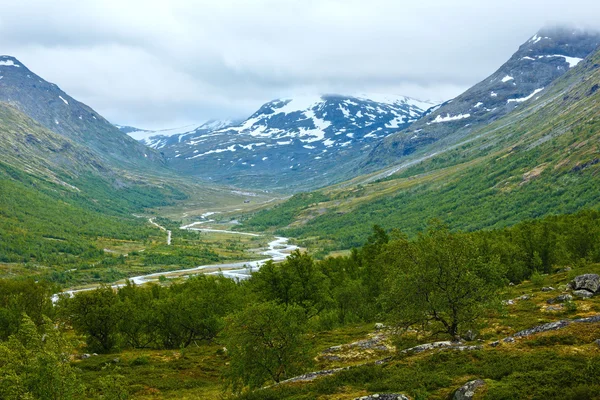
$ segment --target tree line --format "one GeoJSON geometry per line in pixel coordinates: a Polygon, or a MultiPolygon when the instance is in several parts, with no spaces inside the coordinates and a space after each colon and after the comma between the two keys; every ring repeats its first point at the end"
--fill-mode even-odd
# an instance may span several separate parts
{"type": "MultiPolygon", "coordinates": [[[[476,328],[485,314],[500,306],[498,292],[510,282],[517,283],[537,273],[549,273],[561,266],[600,262],[600,212],[586,211],[574,215],[556,216],[521,223],[512,227],[494,231],[452,232],[439,222],[432,221],[427,230],[411,238],[396,230],[386,231],[376,225],[366,243],[346,257],[333,257],[317,260],[308,254],[296,251],[280,264],[268,262],[247,281],[238,282],[219,276],[197,276],[184,281],[140,286],[129,284],[117,290],[107,287],[63,297],[53,306],[49,298],[55,288],[46,282],[0,280],[0,340],[17,340],[20,331],[33,325],[47,329],[50,320],[55,326],[70,329],[85,338],[88,352],[108,353],[124,349],[176,349],[217,340],[227,348],[230,364],[227,380],[234,391],[260,386],[270,381],[278,382],[301,372],[310,366],[310,342],[308,334],[358,322],[386,321],[398,327],[415,328],[432,336],[456,339],[476,328]]],[[[0,359],[0,373],[11,363],[0,359]]]]}

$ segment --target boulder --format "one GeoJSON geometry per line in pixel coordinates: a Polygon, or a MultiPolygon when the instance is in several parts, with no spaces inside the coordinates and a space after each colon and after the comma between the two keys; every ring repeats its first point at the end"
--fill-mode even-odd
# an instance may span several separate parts
{"type": "Polygon", "coordinates": [[[596,339],[594,342],[596,345],[600,347],[600,339],[596,339]]]}
{"type": "Polygon", "coordinates": [[[564,294],[548,300],[547,299],[547,303],[550,304],[562,303],[566,302],[571,301],[573,300],[573,296],[569,294],[564,294]]]}
{"type": "Polygon", "coordinates": [[[596,293],[600,291],[600,276],[596,274],[586,274],[575,277],[571,284],[572,290],[586,290],[592,293],[596,293]]]}
{"type": "Polygon", "coordinates": [[[474,380],[467,383],[455,392],[453,398],[455,400],[468,400],[473,399],[477,390],[485,386],[485,381],[481,380],[474,380]]]}
{"type": "Polygon", "coordinates": [[[575,297],[586,298],[590,298],[594,296],[594,294],[586,290],[576,290],[572,292],[575,297]]]}
{"type": "Polygon", "coordinates": [[[381,400],[409,400],[409,398],[403,394],[374,394],[372,395],[356,398],[353,400],[376,400],[374,399],[381,400]]]}
{"type": "Polygon", "coordinates": [[[382,330],[386,328],[386,326],[382,323],[376,323],[375,325],[375,329],[378,330],[382,330]]]}
{"type": "Polygon", "coordinates": [[[548,292],[556,290],[552,287],[544,287],[540,290],[543,292],[548,292]]]}

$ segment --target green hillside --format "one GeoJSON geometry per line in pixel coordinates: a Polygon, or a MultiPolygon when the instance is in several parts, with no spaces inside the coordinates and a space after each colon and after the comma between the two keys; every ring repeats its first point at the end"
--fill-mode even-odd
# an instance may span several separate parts
{"type": "Polygon", "coordinates": [[[573,212],[585,207],[598,208],[600,188],[600,52],[596,52],[559,79],[538,98],[525,103],[510,114],[485,127],[474,132],[457,145],[444,147],[443,141],[430,151],[436,155],[418,154],[424,161],[396,166],[397,172],[388,177],[383,174],[358,179],[316,192],[311,196],[299,195],[271,210],[259,212],[244,222],[246,229],[261,229],[278,228],[279,233],[301,238],[308,244],[328,249],[353,247],[364,243],[374,223],[389,229],[398,228],[411,234],[423,229],[429,219],[439,218],[455,229],[471,230],[510,225],[522,220],[552,214],[573,212]]]}

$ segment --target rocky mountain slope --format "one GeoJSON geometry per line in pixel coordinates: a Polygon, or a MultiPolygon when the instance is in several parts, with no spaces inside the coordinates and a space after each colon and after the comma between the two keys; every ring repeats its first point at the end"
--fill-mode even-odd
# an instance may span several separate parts
{"type": "Polygon", "coordinates": [[[156,151],[149,149],[120,131],[95,111],[86,105],[77,101],[64,92],[56,85],[46,81],[31,71],[22,63],[14,57],[6,56],[0,56],[0,102],[5,102],[28,116],[46,128],[88,148],[108,163],[116,163],[127,168],[150,169],[161,169],[164,163],[161,155],[156,151]]]}
{"type": "Polygon", "coordinates": [[[182,135],[150,137],[143,142],[162,152],[166,157],[170,166],[179,171],[214,181],[249,187],[259,187],[288,191],[319,187],[348,177],[347,173],[361,155],[368,151],[377,142],[392,132],[407,126],[421,117],[434,104],[409,98],[377,95],[354,96],[327,95],[275,100],[264,105],[244,122],[223,128],[216,123],[201,126],[193,131],[182,135]]]}
{"type": "Polygon", "coordinates": [[[600,33],[563,28],[543,29],[523,44],[513,56],[493,74],[458,97],[443,104],[437,109],[406,129],[387,137],[374,148],[362,165],[371,168],[388,165],[441,139],[449,145],[483,126],[489,124],[539,98],[543,92],[553,81],[573,68],[600,45],[600,33]]]}
{"type": "Polygon", "coordinates": [[[261,212],[245,222],[246,228],[254,230],[288,226],[278,232],[285,236],[312,238],[319,238],[321,248],[350,247],[364,243],[374,223],[389,228],[398,228],[413,234],[423,229],[430,218],[439,218],[454,228],[470,230],[507,226],[528,218],[535,218],[551,213],[570,213],[586,207],[595,208],[600,206],[597,194],[600,190],[600,150],[598,146],[600,130],[600,49],[565,73],[534,98],[490,124],[468,131],[460,141],[449,147],[439,141],[425,154],[408,156],[405,162],[377,173],[365,176],[309,194],[297,195],[273,209],[261,212]]]}

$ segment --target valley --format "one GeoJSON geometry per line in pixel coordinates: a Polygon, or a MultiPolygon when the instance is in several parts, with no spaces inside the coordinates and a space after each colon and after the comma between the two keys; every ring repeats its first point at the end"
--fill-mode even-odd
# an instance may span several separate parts
{"type": "MultiPolygon", "coordinates": [[[[0,55],[0,399],[235,399],[356,400],[600,398],[600,33],[591,29],[547,26],[531,36],[493,73],[479,82],[468,74],[468,88],[444,101],[419,100],[400,94],[382,94],[339,82],[373,80],[392,91],[421,85],[422,93],[444,93],[442,75],[416,79],[419,71],[355,76],[352,71],[386,61],[377,57],[337,66],[335,79],[325,74],[308,85],[305,67],[294,96],[277,98],[291,64],[275,65],[261,76],[243,69],[243,60],[263,61],[265,54],[231,53],[199,68],[191,60],[165,80],[161,69],[185,59],[188,49],[158,63],[136,63],[134,75],[97,77],[108,87],[118,81],[124,89],[110,97],[122,106],[149,97],[118,125],[37,74],[16,57],[0,55]],[[174,115],[185,116],[178,128],[137,128],[138,122],[168,120],[174,115]],[[218,71],[235,72],[204,86],[193,83],[194,74],[218,71]],[[137,93],[124,82],[141,78],[151,90],[137,93]],[[196,117],[198,103],[214,114],[210,119],[196,117]],[[227,98],[230,82],[240,85],[235,100],[227,98]],[[172,98],[163,92],[165,85],[181,88],[172,98]],[[235,118],[218,118],[234,107],[240,107],[235,118]],[[391,83],[412,78],[410,86],[391,83]],[[223,91],[211,98],[213,85],[223,91]]],[[[93,100],[107,95],[108,90],[90,94],[87,81],[78,91],[93,100]]],[[[123,109],[98,101],[112,115],[127,116],[123,109]]],[[[475,49],[463,69],[486,58],[475,49]]],[[[97,72],[112,68],[102,63],[97,72]]]]}

